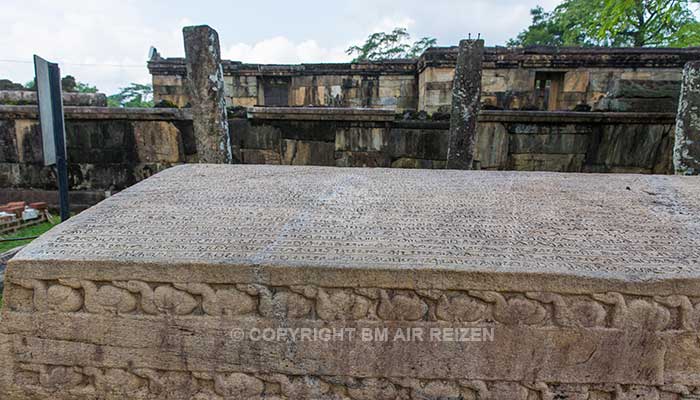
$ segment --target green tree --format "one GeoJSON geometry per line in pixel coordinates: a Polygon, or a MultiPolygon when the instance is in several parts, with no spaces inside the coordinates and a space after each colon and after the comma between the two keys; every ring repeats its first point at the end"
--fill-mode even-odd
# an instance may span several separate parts
{"type": "Polygon", "coordinates": [[[128,86],[120,89],[119,93],[109,96],[108,97],[108,106],[113,107],[135,107],[146,108],[153,107],[153,99],[152,95],[153,91],[152,86],[148,84],[145,84],[132,83],[128,86]]]}
{"type": "Polygon", "coordinates": [[[79,82],[71,75],[67,75],[61,79],[61,85],[64,92],[92,93],[97,93],[98,91],[97,87],[83,82],[79,82]]]}
{"type": "Polygon", "coordinates": [[[540,7],[531,10],[532,24],[507,44],[511,46],[550,45],[557,46],[586,45],[609,46],[671,46],[680,47],[700,45],[700,25],[690,9],[691,3],[697,1],[685,0],[565,0],[551,12],[546,12],[540,7]]]}
{"type": "MultiPolygon", "coordinates": [[[[62,92],[94,93],[97,93],[98,91],[97,87],[89,84],[77,81],[72,75],[67,75],[61,79],[62,92]]],[[[23,86],[28,90],[36,90],[36,80],[31,80],[23,86]]]]}
{"type": "Polygon", "coordinates": [[[410,44],[410,35],[405,28],[396,28],[391,32],[377,32],[369,35],[365,42],[362,46],[351,46],[346,50],[346,54],[351,55],[356,55],[352,62],[369,61],[377,61],[390,59],[409,58],[414,58],[419,56],[428,48],[434,46],[437,42],[436,38],[424,37],[414,43],[410,44]]]}

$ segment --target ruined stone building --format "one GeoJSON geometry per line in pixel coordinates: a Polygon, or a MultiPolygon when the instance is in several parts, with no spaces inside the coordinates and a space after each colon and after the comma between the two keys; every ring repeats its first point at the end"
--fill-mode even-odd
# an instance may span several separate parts
{"type": "MultiPolygon", "coordinates": [[[[482,104],[475,147],[476,166],[481,169],[498,170],[668,174],[673,172],[674,128],[683,67],[689,60],[700,59],[700,49],[506,48],[486,48],[483,64],[482,104]]],[[[284,65],[247,64],[235,61],[222,61],[225,102],[229,109],[227,122],[234,162],[251,164],[314,165],[347,167],[446,168],[451,93],[457,47],[431,48],[417,59],[379,62],[284,65]],[[426,111],[417,115],[406,111],[426,111]]],[[[192,109],[188,107],[186,59],[164,58],[157,54],[147,64],[153,80],[155,101],[172,101],[178,108],[130,109],[99,107],[72,107],[68,101],[65,113],[70,182],[74,204],[89,205],[170,166],[199,161],[193,130],[192,109]]],[[[51,202],[55,193],[55,179],[50,168],[43,166],[40,129],[35,105],[0,105],[0,202],[16,198],[51,202]]],[[[6,94],[16,100],[17,94],[6,94]]]]}
{"type": "MultiPolygon", "coordinates": [[[[581,110],[639,112],[676,112],[683,65],[690,60],[700,59],[700,49],[632,48],[510,48],[496,47],[486,49],[483,67],[482,102],[486,109],[525,110],[581,110]]],[[[429,113],[446,112],[449,108],[457,47],[430,48],[417,59],[362,63],[335,63],[288,65],[250,64],[233,61],[223,61],[227,104],[231,106],[318,106],[387,108],[400,112],[406,110],[424,110],[429,113]]],[[[184,58],[163,58],[157,55],[147,63],[152,76],[156,101],[167,100],[181,107],[188,103],[185,86],[186,72],[184,58]]]]}

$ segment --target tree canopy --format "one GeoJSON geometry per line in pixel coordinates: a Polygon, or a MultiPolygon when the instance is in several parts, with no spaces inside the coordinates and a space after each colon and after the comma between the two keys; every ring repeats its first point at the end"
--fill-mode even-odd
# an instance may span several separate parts
{"type": "Polygon", "coordinates": [[[145,84],[132,83],[128,86],[120,89],[119,93],[107,97],[108,102],[108,106],[113,107],[145,107],[143,108],[153,107],[153,98],[152,96],[153,90],[151,85],[145,84]]]}
{"type": "MultiPolygon", "coordinates": [[[[97,87],[89,84],[77,81],[76,78],[71,75],[65,75],[61,80],[61,87],[63,92],[91,93],[97,93],[98,91],[97,87]]],[[[25,84],[24,87],[28,90],[36,91],[36,80],[34,79],[25,84]]]]}
{"type": "Polygon", "coordinates": [[[72,75],[67,75],[61,79],[61,85],[64,92],[92,93],[97,93],[98,91],[97,87],[89,84],[77,81],[72,75]]]}
{"type": "Polygon", "coordinates": [[[405,28],[394,28],[393,32],[377,32],[369,35],[364,44],[360,46],[351,46],[346,50],[346,54],[351,55],[356,55],[352,62],[367,61],[377,61],[390,59],[409,58],[414,58],[420,56],[424,50],[436,44],[437,40],[431,37],[424,37],[410,44],[410,35],[405,28]]]}
{"type": "Polygon", "coordinates": [[[696,19],[690,6],[698,0],[565,0],[549,13],[539,6],[531,10],[532,24],[515,38],[508,42],[508,46],[529,46],[538,45],[561,46],[614,46],[625,47],[629,46],[646,47],[660,46],[683,47],[700,45],[700,24],[696,19]]]}

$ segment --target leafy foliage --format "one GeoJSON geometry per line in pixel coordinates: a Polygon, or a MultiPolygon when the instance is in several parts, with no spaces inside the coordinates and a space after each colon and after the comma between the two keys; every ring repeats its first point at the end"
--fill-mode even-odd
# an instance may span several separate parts
{"type": "MultiPolygon", "coordinates": [[[[91,93],[98,93],[98,87],[89,84],[77,81],[76,78],[71,75],[67,75],[61,79],[61,87],[63,92],[91,93]]],[[[24,87],[28,90],[36,90],[36,80],[32,80],[24,84],[24,87]]]]}
{"type": "Polygon", "coordinates": [[[424,37],[410,45],[410,35],[405,28],[395,28],[392,32],[388,33],[384,32],[377,32],[370,35],[362,46],[351,46],[346,50],[346,54],[351,55],[356,55],[352,62],[367,61],[377,61],[390,59],[407,58],[414,58],[420,56],[424,50],[436,44],[437,39],[429,37],[424,37]]]}
{"type": "Polygon", "coordinates": [[[72,75],[67,75],[61,79],[61,85],[64,92],[92,93],[97,93],[98,91],[97,87],[83,82],[78,82],[72,75]]]}
{"type": "Polygon", "coordinates": [[[108,106],[113,107],[133,107],[148,108],[153,107],[153,90],[151,85],[145,84],[132,83],[128,86],[120,89],[119,93],[109,96],[108,97],[108,106]]]}
{"type": "Polygon", "coordinates": [[[541,6],[531,10],[532,24],[515,38],[509,41],[507,45],[514,46],[550,45],[555,46],[639,46],[669,46],[680,47],[700,45],[700,25],[690,9],[691,0],[565,0],[551,12],[545,12],[541,6]]]}

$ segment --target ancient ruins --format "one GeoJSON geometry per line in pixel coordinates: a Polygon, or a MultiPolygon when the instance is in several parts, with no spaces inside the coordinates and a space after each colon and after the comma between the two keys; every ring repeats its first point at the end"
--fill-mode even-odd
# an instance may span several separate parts
{"type": "MultiPolygon", "coordinates": [[[[185,59],[164,58],[154,51],[149,64],[159,108],[144,110],[78,106],[65,108],[72,190],[91,207],[34,241],[8,262],[0,327],[0,399],[19,400],[263,400],[700,400],[700,180],[700,156],[698,114],[700,103],[700,49],[485,49],[481,38],[461,40],[459,47],[431,48],[417,59],[343,64],[259,65],[222,60],[217,32],[206,25],[184,28],[185,59]]],[[[51,173],[43,167],[36,107],[31,105],[0,105],[0,195],[51,196],[51,173]]]]}
{"type": "Polygon", "coordinates": [[[616,175],[263,166],[191,165],[171,168],[87,210],[38,239],[10,261],[0,335],[0,392],[10,399],[355,399],[460,399],[524,400],[539,399],[689,399],[700,384],[699,311],[700,181],[693,177],[616,175]],[[260,333],[292,332],[298,328],[320,333],[275,340],[260,333]]]}
{"type": "MultiPolygon", "coordinates": [[[[250,64],[221,59],[217,41],[190,44],[190,59],[165,57],[155,52],[148,63],[156,101],[166,108],[124,109],[104,107],[106,99],[99,95],[64,96],[72,205],[82,209],[171,166],[189,162],[230,160],[234,163],[440,169],[447,165],[454,75],[459,53],[458,47],[433,47],[416,59],[376,62],[279,65],[250,64]],[[211,75],[218,77],[215,86],[196,89],[211,75]],[[218,128],[209,134],[195,134],[195,126],[218,128]],[[213,112],[201,112],[203,104],[219,107],[213,112]],[[208,152],[201,146],[214,143],[215,153],[208,152]],[[211,46],[215,53],[201,52],[211,46]]],[[[683,140],[675,140],[684,64],[700,58],[700,49],[630,48],[520,48],[486,47],[483,52],[480,109],[474,140],[472,168],[491,170],[674,174],[674,152],[680,164],[683,140]]],[[[50,170],[41,165],[40,129],[32,92],[0,91],[0,148],[0,203],[18,199],[55,203],[55,183],[50,170]]],[[[186,35],[191,39],[215,37],[217,32],[208,27],[197,27],[208,35],[186,35]]]]}

